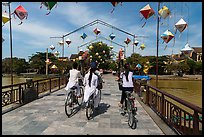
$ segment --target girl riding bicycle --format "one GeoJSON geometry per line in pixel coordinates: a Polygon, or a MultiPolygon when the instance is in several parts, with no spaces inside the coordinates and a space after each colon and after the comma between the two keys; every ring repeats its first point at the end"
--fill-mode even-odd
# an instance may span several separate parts
{"type": "Polygon", "coordinates": [[[69,71],[69,80],[66,87],[65,86],[65,90],[68,90],[74,87],[74,85],[77,89],[76,93],[77,97],[81,97],[80,93],[79,80],[79,79],[83,79],[82,75],[81,75],[80,71],[77,70],[78,65],[75,61],[73,64],[73,68],[69,71]]]}
{"type": "Polygon", "coordinates": [[[121,80],[122,78],[122,90],[121,101],[119,102],[119,106],[122,107],[124,100],[125,102],[125,108],[127,108],[127,103],[125,99],[126,98],[126,94],[125,91],[130,91],[132,94],[134,86],[133,83],[133,73],[130,69],[130,65],[131,64],[127,63],[124,65],[124,69],[125,69],[122,73],[121,71],[120,78],[121,80]]]}
{"type": "Polygon", "coordinates": [[[86,103],[91,95],[94,94],[94,108],[97,108],[100,101],[100,97],[98,93],[99,93],[97,86],[98,86],[99,80],[98,82],[98,77],[95,73],[97,66],[96,62],[92,62],[90,65],[90,67],[91,67],[89,72],[85,75],[83,85],[84,83],[85,88],[84,89],[84,97],[83,101],[86,103]]]}

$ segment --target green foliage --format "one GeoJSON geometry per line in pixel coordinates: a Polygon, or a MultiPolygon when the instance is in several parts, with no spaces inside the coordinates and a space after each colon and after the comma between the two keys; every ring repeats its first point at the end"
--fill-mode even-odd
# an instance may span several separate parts
{"type": "Polygon", "coordinates": [[[90,61],[95,61],[99,63],[99,68],[104,69],[109,69],[108,67],[109,65],[108,60],[109,60],[111,55],[110,54],[110,50],[109,46],[106,46],[108,45],[102,42],[96,42],[94,43],[93,43],[87,47],[89,50],[89,56],[92,60],[90,61]],[[93,48],[90,48],[91,47],[93,48]]]}
{"type": "MultiPolygon", "coordinates": [[[[13,67],[12,69],[14,73],[18,74],[26,72],[27,67],[28,69],[28,64],[25,59],[19,58],[14,57],[12,60],[13,67]]],[[[10,65],[11,67],[11,62],[10,58],[6,58],[2,60],[2,73],[10,73],[11,68],[10,65]]]]}

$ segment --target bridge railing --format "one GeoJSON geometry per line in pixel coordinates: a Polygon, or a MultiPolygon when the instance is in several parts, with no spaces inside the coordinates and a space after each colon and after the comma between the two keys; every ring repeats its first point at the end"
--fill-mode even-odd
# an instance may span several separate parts
{"type": "MultiPolygon", "coordinates": [[[[25,104],[23,101],[23,92],[24,92],[31,86],[26,82],[22,83],[20,83],[12,85],[2,86],[2,111],[5,110],[11,110],[24,104],[25,104]]],[[[66,86],[66,84],[68,81],[66,77],[64,76],[56,76],[54,77],[53,77],[37,80],[31,82],[33,93],[34,91],[37,93],[37,97],[35,98],[38,98],[45,95],[60,89],[66,86]]]]}
{"type": "Polygon", "coordinates": [[[144,96],[143,96],[145,100],[142,100],[149,106],[150,106],[153,111],[165,122],[175,131],[179,134],[186,135],[201,135],[202,133],[202,108],[199,107],[191,103],[181,99],[175,96],[165,92],[159,89],[148,84],[145,84],[138,80],[134,80],[134,91],[140,96],[143,91],[145,91],[144,96]]]}

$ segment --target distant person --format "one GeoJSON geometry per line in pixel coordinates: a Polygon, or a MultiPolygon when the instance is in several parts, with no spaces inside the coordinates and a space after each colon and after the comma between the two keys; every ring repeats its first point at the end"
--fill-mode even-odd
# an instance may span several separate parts
{"type": "Polygon", "coordinates": [[[74,61],[72,68],[69,72],[69,77],[68,75],[69,79],[69,80],[66,87],[65,86],[65,90],[68,90],[75,86],[77,88],[76,93],[77,97],[81,98],[79,97],[81,97],[80,93],[79,80],[79,79],[83,79],[82,75],[81,75],[80,71],[77,70],[78,64],[75,62],[74,61]]]}
{"type": "Polygon", "coordinates": [[[125,108],[127,108],[126,95],[125,91],[130,91],[132,94],[134,86],[133,83],[133,73],[130,69],[130,65],[129,63],[125,63],[124,68],[125,69],[122,73],[121,71],[120,77],[122,80],[122,91],[121,100],[118,105],[120,106],[118,107],[122,107],[125,100],[125,108]]]}

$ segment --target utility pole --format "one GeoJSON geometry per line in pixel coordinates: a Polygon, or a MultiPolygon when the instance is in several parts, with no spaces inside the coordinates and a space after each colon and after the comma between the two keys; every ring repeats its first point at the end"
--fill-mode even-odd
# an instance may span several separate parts
{"type": "MultiPolygon", "coordinates": [[[[158,14],[157,17],[157,38],[156,42],[157,46],[157,50],[156,54],[157,52],[156,57],[156,88],[158,88],[158,53],[159,39],[159,25],[160,19],[158,14]]],[[[160,7],[160,2],[158,2],[158,10],[156,11],[159,11],[160,7]]]]}
{"type": "MultiPolygon", "coordinates": [[[[10,60],[11,64],[10,68],[11,78],[11,85],[13,85],[13,61],[12,57],[13,59],[12,54],[12,31],[11,18],[11,9],[10,2],[8,2],[9,10],[10,26],[10,52],[11,56],[10,60]]],[[[12,88],[13,90],[13,87],[12,88]]]]}

